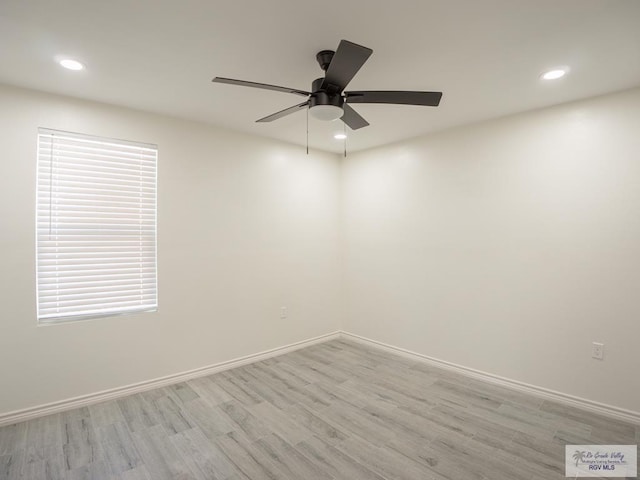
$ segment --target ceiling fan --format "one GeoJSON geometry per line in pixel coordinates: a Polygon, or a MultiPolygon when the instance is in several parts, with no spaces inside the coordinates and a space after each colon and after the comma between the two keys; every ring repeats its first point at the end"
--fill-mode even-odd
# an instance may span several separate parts
{"type": "Polygon", "coordinates": [[[349,105],[359,103],[416,105],[427,106],[438,106],[443,92],[403,91],[343,91],[370,56],[373,50],[342,39],[336,51],[324,50],[315,55],[319,65],[326,72],[324,77],[312,81],[311,92],[290,88],[228,78],[214,77],[213,82],[277,91],[299,95],[307,98],[304,102],[257,120],[257,122],[270,122],[304,109],[308,108],[311,115],[318,119],[328,121],[340,119],[353,130],[368,126],[368,122],[349,105]]]}

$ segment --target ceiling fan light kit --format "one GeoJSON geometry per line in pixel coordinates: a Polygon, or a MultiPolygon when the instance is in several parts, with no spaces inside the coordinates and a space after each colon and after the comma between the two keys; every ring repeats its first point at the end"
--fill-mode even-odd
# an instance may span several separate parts
{"type": "MultiPolygon", "coordinates": [[[[324,121],[333,121],[342,117],[343,113],[344,99],[340,93],[331,93],[323,88],[324,78],[318,78],[312,82],[312,91],[316,94],[312,94],[309,99],[309,113],[316,119],[324,121]]],[[[317,54],[319,55],[328,51],[324,51],[317,54]]]]}
{"type": "Polygon", "coordinates": [[[310,105],[310,114],[315,118],[322,121],[334,121],[341,118],[343,115],[343,109],[341,106],[331,105],[310,105]]]}
{"type": "Polygon", "coordinates": [[[349,105],[355,103],[398,104],[428,106],[438,106],[442,96],[442,92],[406,91],[358,91],[348,92],[344,90],[372,53],[370,49],[342,39],[336,51],[324,50],[317,54],[316,58],[320,66],[326,72],[324,77],[312,81],[311,92],[285,87],[233,79],[220,77],[214,77],[213,82],[284,92],[307,97],[306,101],[257,120],[257,122],[270,122],[306,108],[314,118],[325,121],[342,120],[350,129],[355,130],[368,126],[368,122],[349,105]]]}

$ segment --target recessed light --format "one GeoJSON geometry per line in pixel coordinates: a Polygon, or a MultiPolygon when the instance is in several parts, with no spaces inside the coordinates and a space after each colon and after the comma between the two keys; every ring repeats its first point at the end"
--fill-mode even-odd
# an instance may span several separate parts
{"type": "Polygon", "coordinates": [[[547,80],[553,80],[561,78],[567,74],[568,72],[568,68],[564,67],[560,68],[556,68],[548,71],[543,74],[542,75],[542,79],[547,80]]]}
{"type": "Polygon", "coordinates": [[[347,135],[343,133],[338,133],[334,135],[334,138],[339,140],[346,139],[347,137],[347,135]]]}
{"type": "Polygon", "coordinates": [[[63,67],[67,69],[77,71],[82,70],[85,68],[83,64],[75,60],[71,59],[64,59],[59,61],[59,64],[63,67]]]}

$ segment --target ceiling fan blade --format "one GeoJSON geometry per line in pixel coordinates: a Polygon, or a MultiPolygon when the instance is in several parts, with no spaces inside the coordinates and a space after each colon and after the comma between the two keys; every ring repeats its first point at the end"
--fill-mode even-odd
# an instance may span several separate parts
{"type": "Polygon", "coordinates": [[[347,126],[353,130],[356,130],[368,126],[369,124],[366,120],[351,107],[345,103],[343,106],[344,115],[340,118],[347,126]]]}
{"type": "Polygon", "coordinates": [[[430,106],[438,106],[442,96],[442,92],[401,91],[353,91],[351,92],[345,92],[345,97],[349,103],[372,103],[395,104],[430,106]]]}
{"type": "Polygon", "coordinates": [[[256,122],[270,122],[296,112],[308,106],[310,102],[303,102],[303,103],[293,106],[260,119],[256,120],[256,122]]]}
{"type": "Polygon", "coordinates": [[[373,52],[373,50],[342,39],[339,45],[326,72],[321,88],[329,91],[342,92],[355,75],[373,52]]]}
{"type": "Polygon", "coordinates": [[[216,77],[211,81],[215,83],[220,83],[241,86],[264,89],[269,90],[295,94],[303,96],[309,96],[310,92],[300,90],[291,88],[260,83],[246,81],[234,79],[220,77],[216,77]]]}

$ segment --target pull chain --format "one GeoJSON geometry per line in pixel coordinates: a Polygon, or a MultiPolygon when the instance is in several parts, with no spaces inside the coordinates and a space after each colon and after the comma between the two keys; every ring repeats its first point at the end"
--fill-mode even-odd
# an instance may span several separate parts
{"type": "Polygon", "coordinates": [[[343,122],[344,143],[344,158],[348,157],[347,156],[347,142],[346,127],[346,123],[343,122]]]}
{"type": "Polygon", "coordinates": [[[306,154],[309,155],[309,108],[307,108],[306,111],[306,154]]]}

